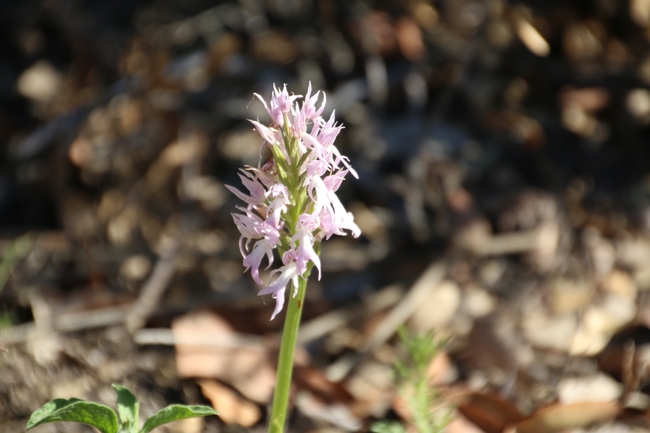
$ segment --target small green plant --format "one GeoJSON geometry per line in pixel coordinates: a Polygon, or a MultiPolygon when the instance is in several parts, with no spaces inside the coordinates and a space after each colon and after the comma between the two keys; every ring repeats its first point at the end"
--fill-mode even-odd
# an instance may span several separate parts
{"type": "MultiPolygon", "coordinates": [[[[401,327],[398,331],[399,336],[406,353],[406,357],[395,362],[394,367],[396,372],[400,395],[404,399],[411,414],[411,423],[418,433],[442,433],[451,420],[451,414],[449,410],[440,406],[441,400],[437,389],[429,384],[427,370],[432,361],[447,341],[436,338],[433,332],[421,334],[410,335],[405,327],[401,327]]],[[[408,430],[400,423],[396,421],[381,420],[372,425],[371,431],[377,433],[404,433],[408,430]]]]}
{"type": "Polygon", "coordinates": [[[69,399],[56,399],[49,402],[32,414],[27,424],[27,430],[46,423],[68,421],[83,423],[96,428],[102,433],[147,433],[159,426],[171,422],[189,418],[217,415],[216,411],[210,407],[199,405],[188,406],[184,405],[171,405],[161,410],[146,420],[142,428],[138,429],[139,421],[139,402],[131,392],[121,385],[113,384],[113,388],[117,394],[117,400],[118,414],[112,409],[104,405],[75,398],[69,399]]]}

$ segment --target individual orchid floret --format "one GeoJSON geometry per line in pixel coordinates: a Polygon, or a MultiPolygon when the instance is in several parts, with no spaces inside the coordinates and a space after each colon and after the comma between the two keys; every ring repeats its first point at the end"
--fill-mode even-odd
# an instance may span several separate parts
{"type": "Polygon", "coordinates": [[[264,237],[263,232],[264,221],[259,217],[251,213],[247,212],[244,214],[233,214],[233,219],[237,227],[241,234],[240,242],[243,246],[243,251],[247,247],[250,241],[254,239],[259,239],[264,237]]]}
{"type": "Polygon", "coordinates": [[[249,167],[248,169],[253,172],[259,181],[267,188],[275,184],[279,183],[279,179],[277,169],[275,162],[273,158],[272,158],[260,168],[255,168],[249,167]]]}
{"type": "Polygon", "coordinates": [[[339,189],[345,177],[349,170],[341,170],[335,173],[324,177],[323,182],[328,191],[335,192],[339,189]]]}
{"type": "Polygon", "coordinates": [[[306,133],[307,127],[307,119],[303,110],[298,109],[298,107],[292,108],[293,122],[291,126],[291,130],[292,134],[295,138],[300,138],[306,133]]]}
{"type": "Polygon", "coordinates": [[[255,243],[252,252],[244,257],[243,264],[246,268],[245,271],[251,269],[251,275],[255,282],[261,285],[264,284],[259,275],[259,269],[262,260],[266,255],[268,263],[267,269],[273,264],[273,246],[268,239],[261,239],[255,243]]]}
{"type": "Polygon", "coordinates": [[[251,240],[264,238],[268,240],[270,244],[274,247],[279,243],[280,237],[280,232],[274,227],[269,224],[258,216],[245,209],[241,209],[246,213],[242,214],[233,214],[234,221],[241,234],[240,243],[240,248],[244,257],[246,254],[245,252],[251,240]]]}
{"type": "Polygon", "coordinates": [[[333,145],[344,125],[337,124],[334,111],[326,121],[322,116],[327,98],[324,93],[319,108],[320,91],[312,94],[311,82],[305,98],[301,102],[302,95],[290,95],[285,84],[281,89],[275,86],[268,104],[260,95],[256,94],[273,120],[269,127],[251,119],[252,124],[263,140],[262,146],[269,144],[272,156],[257,168],[247,167],[239,176],[248,193],[228,185],[229,190],[245,203],[246,207],[236,207],[241,213],[233,214],[234,221],[241,234],[240,245],[245,271],[250,270],[253,280],[263,286],[260,295],[270,294],[277,301],[272,318],[283,309],[287,284],[293,282],[296,294],[299,286],[304,290],[307,278],[315,266],[321,279],[320,242],[334,235],[344,236],[349,233],[356,237],[360,235],[359,228],[338,198],[336,192],[348,173],[357,176],[346,157],[333,145]],[[259,270],[265,258],[269,268],[273,262],[273,253],[277,249],[284,266],[272,272],[269,284],[265,285],[259,270]]]}
{"type": "Polygon", "coordinates": [[[282,136],[278,137],[280,131],[264,126],[259,121],[249,120],[255,127],[256,130],[264,140],[270,144],[270,145],[279,144],[282,136]]]}
{"type": "Polygon", "coordinates": [[[275,100],[280,111],[284,114],[289,113],[293,104],[295,100],[302,97],[301,95],[296,95],[290,96],[287,90],[285,83],[281,91],[274,85],[273,101],[275,100]]]}
{"type": "Polygon", "coordinates": [[[314,249],[314,244],[315,240],[312,232],[318,229],[320,222],[317,215],[304,214],[299,217],[296,234],[291,238],[294,245],[297,241],[297,247],[293,246],[296,252],[296,264],[298,273],[302,275],[306,270],[310,260],[319,271],[319,281],[321,276],[321,268],[319,256],[314,249]]]}
{"type": "Polygon", "coordinates": [[[276,300],[276,305],[271,320],[283,309],[286,286],[291,282],[293,283],[295,296],[298,286],[298,279],[299,275],[296,263],[296,253],[290,250],[283,254],[283,260],[284,266],[272,272],[272,273],[277,275],[276,279],[269,285],[258,292],[258,296],[268,295],[272,295],[272,298],[276,300]]]}
{"type": "Polygon", "coordinates": [[[343,128],[341,124],[337,125],[335,121],[335,111],[333,111],[328,121],[325,122],[321,119],[322,124],[319,130],[317,131],[318,135],[318,141],[326,148],[333,146],[333,144],[338,135],[343,128]]]}
{"type": "Polygon", "coordinates": [[[279,108],[276,101],[271,100],[271,106],[270,109],[266,102],[260,94],[254,93],[254,94],[263,104],[267,112],[271,118],[274,124],[281,126],[284,124],[284,117],[282,112],[279,108]]]}
{"type": "Polygon", "coordinates": [[[281,214],[287,210],[287,206],[290,204],[289,197],[289,192],[286,186],[281,184],[277,184],[270,187],[266,195],[270,198],[270,202],[268,206],[268,212],[267,223],[272,226],[278,229],[281,229],[283,225],[281,218],[281,214]]]}
{"type": "Polygon", "coordinates": [[[320,108],[316,109],[315,105],[321,91],[318,91],[315,95],[311,96],[311,82],[309,82],[308,89],[304,101],[302,109],[303,115],[305,119],[310,120],[314,119],[318,117],[323,113],[326,102],[326,96],[323,91],[323,101],[320,108]]]}
{"type": "Polygon", "coordinates": [[[244,186],[248,189],[250,194],[248,195],[235,188],[226,184],[226,188],[229,190],[239,198],[250,206],[257,206],[262,204],[266,197],[266,192],[264,187],[254,175],[243,170],[241,170],[243,174],[238,174],[244,186]]]}
{"type": "Polygon", "coordinates": [[[359,227],[355,224],[353,215],[346,210],[334,193],[331,193],[330,198],[333,194],[335,198],[329,207],[324,207],[321,216],[321,224],[320,228],[325,234],[324,238],[328,239],[333,235],[345,236],[346,234],[344,230],[349,230],[353,237],[357,237],[361,234],[359,227]]]}

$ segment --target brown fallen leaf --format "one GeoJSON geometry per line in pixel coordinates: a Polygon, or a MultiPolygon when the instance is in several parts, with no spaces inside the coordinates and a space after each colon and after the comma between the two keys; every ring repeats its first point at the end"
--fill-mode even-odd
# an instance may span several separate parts
{"type": "Polygon", "coordinates": [[[180,377],[216,378],[234,387],[246,397],[258,403],[265,403],[269,402],[275,383],[275,373],[266,347],[249,339],[244,335],[236,334],[228,322],[213,312],[203,310],[191,312],[174,320],[171,326],[175,341],[177,370],[180,377]]]}
{"type": "Polygon", "coordinates": [[[209,379],[204,379],[198,381],[204,396],[209,399],[215,409],[219,414],[220,419],[227,424],[237,424],[246,427],[250,427],[257,423],[261,417],[261,409],[255,404],[238,396],[234,391],[215,380],[209,379]]]}
{"type": "Polygon", "coordinates": [[[565,431],[567,429],[583,428],[593,424],[602,423],[614,420],[619,413],[621,409],[618,403],[614,402],[581,402],[570,404],[553,404],[539,410],[525,420],[508,429],[506,433],[552,433],[565,431]]]}
{"type": "Polygon", "coordinates": [[[448,394],[448,398],[452,404],[458,404],[457,410],[468,420],[487,433],[502,433],[506,427],[520,422],[524,418],[512,403],[497,395],[488,393],[482,393],[462,390],[448,394]]]}
{"type": "Polygon", "coordinates": [[[309,389],[312,393],[321,399],[326,403],[330,404],[335,402],[344,403],[349,403],[353,401],[353,397],[347,389],[341,384],[329,380],[321,370],[312,367],[300,366],[294,366],[294,380],[295,385],[302,389],[303,388],[309,389]]]}

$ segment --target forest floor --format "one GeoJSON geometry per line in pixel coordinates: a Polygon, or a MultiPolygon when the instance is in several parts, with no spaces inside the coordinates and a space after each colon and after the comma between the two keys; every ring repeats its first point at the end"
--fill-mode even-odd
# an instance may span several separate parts
{"type": "MultiPolygon", "coordinates": [[[[223,185],[239,186],[238,168],[259,163],[261,140],[246,119],[270,120],[253,92],[269,97],[274,82],[302,95],[309,84],[327,93],[327,110],[346,126],[336,143],[360,175],[345,181],[338,193],[363,232],[359,239],[333,237],[322,245],[323,278],[309,283],[296,361],[290,432],[366,431],[379,419],[412,425],[413,413],[392,366],[407,355],[396,333],[400,327],[445,343],[428,367],[427,378],[437,397],[431,416],[438,420],[451,413],[450,433],[561,432],[637,432],[650,430],[649,366],[650,312],[650,11],[646,1],[594,2],[419,1],[251,1],[118,1],[102,3],[76,1],[2,5],[0,81],[0,338],[0,433],[24,431],[28,416],[50,399],[78,397],[114,406],[112,382],[124,385],[140,398],[143,418],[171,403],[212,404],[221,416],[179,422],[166,427],[169,433],[264,431],[284,315],[270,321],[274,300],[256,296],[258,289],[241,264],[237,231],[230,216],[239,202],[223,185]]],[[[49,424],[37,428],[42,433],[91,431],[85,426],[49,424]]]]}

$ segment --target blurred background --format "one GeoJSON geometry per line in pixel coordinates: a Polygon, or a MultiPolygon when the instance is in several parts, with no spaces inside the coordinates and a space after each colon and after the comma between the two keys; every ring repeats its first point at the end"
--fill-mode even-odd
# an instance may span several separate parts
{"type": "MultiPolygon", "coordinates": [[[[291,432],[364,431],[376,419],[410,420],[397,395],[391,364],[402,354],[393,333],[403,323],[414,332],[434,331],[449,342],[431,365],[431,380],[457,418],[447,431],[500,433],[517,424],[522,431],[648,431],[650,398],[642,392],[649,379],[650,291],[650,1],[367,0],[117,0],[109,2],[47,0],[0,4],[0,378],[0,432],[22,432],[30,414],[51,398],[80,397],[115,406],[110,383],[122,383],[141,398],[143,418],[170,403],[213,404],[222,415],[219,419],[189,420],[169,426],[168,433],[265,431],[283,315],[269,323],[274,300],[255,296],[258,289],[242,268],[237,232],[230,215],[238,201],[223,185],[240,186],[237,168],[258,163],[261,140],[246,119],[270,120],[253,92],[269,97],[274,83],[302,95],[309,84],[327,93],[327,110],[346,126],[336,143],[360,175],[345,182],[338,193],[362,230],[361,239],[333,238],[322,246],[323,279],[309,284],[297,363],[291,432]],[[581,419],[554,430],[539,419],[545,409],[581,419]]],[[[88,432],[84,426],[53,424],[39,427],[40,432],[88,432]]]]}

